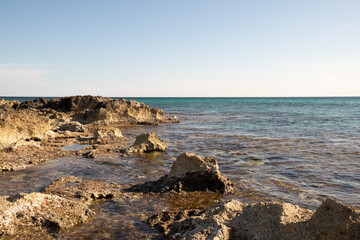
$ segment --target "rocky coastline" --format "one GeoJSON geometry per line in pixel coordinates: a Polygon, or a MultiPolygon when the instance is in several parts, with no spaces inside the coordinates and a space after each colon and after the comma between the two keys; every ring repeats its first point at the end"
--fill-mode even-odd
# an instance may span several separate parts
{"type": "MultiPolygon", "coordinates": [[[[24,102],[0,100],[0,168],[4,173],[25,168],[63,157],[74,156],[93,159],[105,154],[114,154],[119,157],[167,150],[167,143],[153,133],[144,133],[132,139],[123,136],[118,126],[150,125],[179,122],[176,117],[169,117],[161,110],[147,106],[143,103],[123,99],[117,100],[96,96],[74,96],[48,100],[41,98],[24,102]],[[63,148],[73,144],[82,148],[69,150],[63,148]]],[[[217,160],[211,157],[203,157],[192,153],[184,152],[179,155],[167,173],[156,180],[127,185],[100,180],[87,180],[72,176],[61,177],[45,187],[41,192],[21,193],[10,196],[0,196],[0,238],[9,239],[56,239],[59,231],[91,222],[98,213],[92,209],[99,201],[115,201],[119,204],[128,205],[141,205],[142,198],[153,199],[171,198],[175,203],[188,194],[205,193],[231,196],[236,187],[232,181],[220,172],[217,160]]],[[[330,198],[325,198],[317,210],[312,210],[288,203],[276,201],[264,201],[252,203],[243,203],[237,200],[223,199],[212,201],[205,207],[175,211],[145,211],[130,213],[142,215],[143,222],[156,232],[151,239],[360,239],[360,210],[351,206],[347,206],[330,198]]]]}

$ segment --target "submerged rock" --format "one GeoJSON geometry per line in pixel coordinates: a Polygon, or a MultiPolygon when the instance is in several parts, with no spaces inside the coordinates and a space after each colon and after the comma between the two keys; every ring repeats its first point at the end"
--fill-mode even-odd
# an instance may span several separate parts
{"type": "Polygon", "coordinates": [[[59,196],[66,198],[79,198],[86,201],[90,201],[98,199],[108,199],[113,197],[116,195],[121,195],[122,191],[121,190],[121,185],[114,183],[110,183],[99,180],[84,180],[77,178],[73,176],[67,176],[59,179],[55,181],[50,185],[46,187],[43,191],[43,193],[51,194],[59,196]]]}
{"type": "Polygon", "coordinates": [[[5,235],[13,235],[23,231],[31,231],[31,228],[44,228],[54,230],[71,227],[77,224],[85,222],[95,215],[88,207],[88,205],[79,201],[70,200],[57,196],[40,193],[33,193],[29,194],[20,194],[10,197],[0,197],[0,236],[5,235]]]}
{"type": "Polygon", "coordinates": [[[168,147],[165,141],[161,140],[156,134],[157,133],[153,132],[151,133],[147,133],[137,136],[133,146],[126,151],[129,153],[139,152],[141,153],[145,152],[160,151],[165,151],[168,147]]]}
{"type": "Polygon", "coordinates": [[[189,153],[182,153],[173,164],[169,175],[166,175],[157,180],[135,185],[127,189],[127,191],[149,193],[149,192],[162,193],[172,191],[211,191],[223,194],[234,192],[234,187],[233,183],[219,172],[217,163],[214,158],[203,158],[197,155],[189,153]],[[185,166],[189,163],[189,167],[185,166]]]}
{"type": "Polygon", "coordinates": [[[189,210],[178,212],[165,212],[154,215],[147,220],[149,224],[163,233],[166,239],[237,239],[260,240],[275,240],[296,239],[300,240],[307,239],[313,240],[320,239],[360,239],[360,211],[351,207],[342,204],[331,199],[325,199],[319,208],[315,211],[305,209],[293,204],[275,201],[250,204],[244,204],[236,200],[226,201],[216,201],[210,207],[203,211],[198,211],[194,214],[189,214],[189,210]]]}

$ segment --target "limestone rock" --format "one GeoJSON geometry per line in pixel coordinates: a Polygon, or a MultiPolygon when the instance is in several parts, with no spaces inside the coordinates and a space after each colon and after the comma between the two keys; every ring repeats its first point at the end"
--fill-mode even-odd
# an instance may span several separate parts
{"type": "Polygon", "coordinates": [[[102,129],[99,129],[95,130],[94,135],[95,138],[116,138],[123,137],[123,136],[120,130],[116,128],[106,128],[102,129]]]}
{"type": "Polygon", "coordinates": [[[343,205],[342,203],[338,202],[333,199],[328,198],[324,199],[322,203],[315,213],[308,222],[309,230],[309,236],[313,236],[317,239],[360,239],[360,210],[350,206],[343,205]]]}
{"type": "Polygon", "coordinates": [[[267,202],[261,202],[250,204],[244,204],[236,200],[226,201],[215,201],[210,207],[203,211],[197,211],[191,215],[189,210],[178,212],[165,212],[154,215],[147,220],[149,224],[163,233],[166,239],[237,239],[260,240],[285,240],[289,239],[300,240],[306,239],[315,240],[342,239],[346,240],[355,239],[360,239],[360,211],[352,207],[346,206],[332,199],[325,199],[319,208],[315,211],[303,208],[293,204],[275,201],[267,202]]]}
{"type": "Polygon", "coordinates": [[[130,148],[128,150],[129,153],[138,152],[142,152],[161,151],[165,151],[168,147],[165,141],[161,140],[156,134],[155,132],[151,132],[153,133],[148,133],[142,134],[136,137],[136,139],[134,145],[130,148]]]}
{"type": "Polygon", "coordinates": [[[176,160],[173,164],[170,171],[170,175],[177,176],[184,174],[187,172],[195,172],[211,170],[215,173],[219,173],[219,168],[216,159],[215,159],[211,157],[202,158],[202,157],[193,153],[190,153],[186,152],[179,155],[176,160]]]}
{"type": "Polygon", "coordinates": [[[222,194],[231,193],[234,191],[234,187],[233,183],[219,172],[217,161],[213,158],[203,158],[197,155],[190,153],[182,153],[174,163],[169,174],[164,176],[157,180],[135,185],[127,189],[127,191],[149,193],[149,192],[162,193],[172,191],[213,191],[222,194]]]}
{"type": "Polygon", "coordinates": [[[26,110],[16,110],[12,108],[0,108],[0,148],[6,148],[17,142],[21,140],[29,139],[41,139],[50,129],[50,120],[45,116],[37,111],[25,109],[26,110]]]}
{"type": "Polygon", "coordinates": [[[50,100],[41,99],[29,100],[21,104],[19,108],[35,108],[44,111],[47,109],[54,110],[57,112],[67,113],[68,117],[80,122],[85,123],[100,122],[106,124],[147,124],[170,123],[179,122],[176,118],[167,116],[162,110],[150,107],[142,103],[137,102],[133,100],[129,101],[122,99],[114,99],[98,96],[91,96],[74,96],[50,99],[50,100]]]}
{"type": "Polygon", "coordinates": [[[80,122],[70,121],[72,122],[65,123],[60,126],[58,130],[62,131],[79,132],[85,132],[85,128],[83,124],[79,123],[80,122]]]}
{"type": "Polygon", "coordinates": [[[27,229],[32,227],[41,228],[45,228],[53,230],[58,230],[64,228],[68,228],[80,223],[84,223],[95,215],[88,207],[88,205],[83,202],[65,199],[61,197],[42,193],[32,193],[30,194],[20,194],[10,197],[0,197],[0,235],[13,235],[24,229],[27,229]]]}
{"type": "Polygon", "coordinates": [[[98,199],[108,199],[113,197],[117,195],[121,195],[122,191],[121,190],[121,185],[115,183],[111,183],[98,180],[84,180],[77,178],[73,176],[67,176],[59,179],[55,181],[50,185],[46,187],[43,191],[43,193],[51,194],[71,199],[75,198],[79,198],[86,201],[90,201],[98,199]]]}

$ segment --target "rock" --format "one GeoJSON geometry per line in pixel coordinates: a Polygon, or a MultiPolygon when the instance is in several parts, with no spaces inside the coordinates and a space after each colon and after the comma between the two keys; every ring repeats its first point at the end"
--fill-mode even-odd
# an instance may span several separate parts
{"type": "Polygon", "coordinates": [[[203,158],[191,153],[182,153],[173,164],[169,175],[166,175],[155,181],[152,181],[141,184],[134,185],[126,190],[132,192],[140,192],[147,193],[151,192],[158,193],[162,193],[172,191],[213,191],[222,194],[231,193],[234,191],[234,187],[233,183],[219,172],[217,163],[214,158],[203,158]],[[189,166],[185,165],[189,163],[189,166]]]}
{"type": "MultiPolygon", "coordinates": [[[[100,122],[104,124],[142,124],[147,123],[151,124],[166,123],[174,123],[179,121],[174,117],[168,117],[162,110],[149,107],[143,103],[139,103],[133,100],[127,101],[124,99],[117,99],[117,100],[105,97],[97,96],[73,96],[69,97],[55,98],[50,100],[40,99],[30,100],[21,104],[20,108],[35,108],[44,111],[47,109],[56,110],[54,111],[66,113],[68,117],[80,122],[85,123],[100,122]]],[[[63,115],[62,118],[66,118],[63,115]]]]}
{"type": "Polygon", "coordinates": [[[21,140],[32,139],[41,139],[50,129],[50,120],[45,116],[37,111],[25,109],[26,110],[17,110],[10,108],[0,108],[0,149],[9,147],[13,144],[21,140]]]}
{"type": "Polygon", "coordinates": [[[110,183],[98,180],[84,180],[71,176],[67,176],[59,179],[55,181],[44,189],[43,192],[44,193],[50,194],[72,199],[77,198],[90,202],[97,199],[108,199],[117,196],[121,195],[121,185],[114,183],[110,183]]]}
{"type": "Polygon", "coordinates": [[[85,132],[85,128],[84,125],[78,122],[73,121],[71,122],[65,123],[61,125],[58,129],[58,130],[62,131],[79,132],[85,132]]]}
{"type": "Polygon", "coordinates": [[[209,208],[204,211],[185,210],[180,212],[165,212],[154,215],[147,220],[150,225],[158,230],[165,235],[166,239],[229,239],[230,229],[225,225],[235,217],[237,213],[242,211],[244,204],[235,200],[226,202],[220,201],[222,202],[215,201],[209,208]]]}
{"type": "Polygon", "coordinates": [[[64,228],[68,228],[81,223],[85,222],[95,215],[88,207],[88,205],[80,201],[70,200],[57,196],[40,193],[33,193],[29,194],[20,194],[10,197],[0,197],[0,236],[5,235],[13,235],[24,230],[28,232],[30,227],[37,228],[42,228],[54,230],[58,230],[64,228]]]}
{"type": "Polygon", "coordinates": [[[360,210],[350,206],[343,205],[342,203],[338,202],[333,199],[328,198],[324,199],[322,203],[313,216],[308,220],[309,234],[310,236],[314,236],[318,239],[360,239],[360,210]]]}
{"type": "Polygon", "coordinates": [[[184,191],[211,191],[222,194],[231,193],[234,191],[234,186],[232,182],[224,176],[219,173],[215,173],[210,170],[205,171],[193,172],[188,172],[180,176],[166,175],[155,181],[152,181],[141,184],[134,185],[126,190],[130,192],[155,193],[163,193],[173,191],[177,192],[184,191]]]}
{"type": "Polygon", "coordinates": [[[156,134],[157,133],[153,132],[151,133],[147,133],[137,136],[134,145],[130,148],[129,148],[127,152],[130,153],[138,152],[143,153],[141,152],[161,151],[165,151],[168,147],[165,141],[161,140],[156,134]]]}
{"type": "Polygon", "coordinates": [[[245,204],[235,200],[227,201],[215,201],[210,207],[203,211],[197,211],[192,213],[188,210],[177,212],[165,212],[154,215],[147,220],[150,225],[163,233],[166,239],[237,239],[260,240],[284,240],[289,239],[300,240],[307,239],[311,240],[324,239],[360,239],[360,211],[352,207],[346,206],[331,199],[325,199],[319,208],[315,211],[307,209],[288,203],[274,201],[249,204],[245,204]]]}
{"type": "Polygon", "coordinates": [[[16,108],[21,104],[20,101],[16,100],[12,101],[7,101],[3,99],[0,99],[0,107],[15,108],[16,108]]]}
{"type": "Polygon", "coordinates": [[[94,137],[97,138],[116,138],[123,137],[123,136],[120,130],[116,128],[111,129],[111,128],[109,129],[97,129],[94,133],[94,137]]]}
{"type": "Polygon", "coordinates": [[[214,172],[215,173],[219,173],[219,168],[216,159],[215,159],[211,157],[203,158],[200,156],[193,153],[190,153],[186,152],[179,155],[176,160],[173,164],[170,171],[170,175],[177,176],[184,174],[187,172],[197,172],[210,170],[214,172]]]}

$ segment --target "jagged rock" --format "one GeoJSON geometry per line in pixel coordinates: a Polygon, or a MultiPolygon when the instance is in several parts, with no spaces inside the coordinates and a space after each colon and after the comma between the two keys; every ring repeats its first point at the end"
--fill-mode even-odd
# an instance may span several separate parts
{"type": "Polygon", "coordinates": [[[85,132],[85,128],[84,125],[78,122],[73,121],[71,122],[65,123],[61,125],[58,129],[58,130],[62,131],[79,132],[85,132]]]}
{"type": "Polygon", "coordinates": [[[217,163],[214,158],[206,158],[204,159],[194,154],[186,153],[182,153],[173,164],[170,174],[164,176],[157,180],[135,185],[127,189],[127,191],[149,193],[149,192],[162,193],[172,191],[211,191],[223,194],[234,192],[234,187],[233,183],[219,172],[217,163]],[[185,164],[190,164],[190,167],[186,167],[185,164]],[[191,160],[194,160],[194,164],[191,160]]]}
{"type": "Polygon", "coordinates": [[[311,236],[317,236],[313,239],[360,239],[360,210],[350,206],[343,205],[342,203],[338,202],[333,199],[327,198],[322,203],[313,216],[308,220],[309,234],[311,236]]]}
{"type": "Polygon", "coordinates": [[[120,130],[116,128],[112,128],[108,129],[104,128],[106,129],[99,129],[95,130],[94,135],[95,138],[116,138],[123,137],[123,136],[120,130]]]}
{"type": "Polygon", "coordinates": [[[29,229],[30,227],[43,228],[54,230],[71,227],[77,224],[85,222],[95,215],[88,207],[88,205],[80,201],[70,200],[57,196],[40,193],[33,193],[29,194],[20,194],[10,197],[0,197],[0,236],[5,235],[13,235],[24,229],[29,229]]]}
{"type": "Polygon", "coordinates": [[[163,233],[166,239],[236,239],[259,240],[283,240],[290,239],[299,240],[308,239],[313,240],[320,239],[324,240],[333,239],[359,239],[360,235],[360,211],[352,207],[346,206],[331,199],[325,199],[319,208],[315,211],[307,209],[288,203],[274,201],[249,204],[244,204],[236,200],[226,201],[216,201],[208,208],[204,211],[193,214],[189,214],[189,210],[178,212],[165,212],[154,215],[147,220],[149,224],[163,233]]]}
{"type": "Polygon", "coordinates": [[[147,220],[150,225],[158,230],[165,235],[166,239],[229,239],[229,229],[226,224],[235,217],[238,212],[242,211],[244,204],[235,200],[226,202],[220,201],[221,202],[215,201],[210,207],[204,211],[199,211],[195,212],[190,210],[185,210],[181,212],[173,212],[169,213],[167,212],[156,214],[151,217],[147,220]]]}
{"type": "Polygon", "coordinates": [[[46,109],[51,109],[56,111],[65,113],[74,120],[84,123],[90,123],[99,121],[105,124],[142,124],[146,123],[153,124],[172,122],[173,123],[179,121],[174,117],[168,117],[162,110],[155,108],[151,108],[143,103],[139,103],[133,100],[129,101],[122,99],[117,100],[105,97],[97,96],[72,96],[70,97],[56,98],[48,100],[42,99],[29,100],[21,104],[19,108],[35,108],[43,111],[46,109]]]}
{"type": "Polygon", "coordinates": [[[55,181],[44,189],[43,192],[44,193],[56,195],[66,198],[78,198],[82,199],[86,201],[90,201],[98,199],[107,199],[111,198],[115,196],[121,195],[122,191],[121,190],[121,185],[114,183],[110,183],[98,180],[84,180],[77,178],[73,176],[67,176],[59,179],[55,181]]]}
{"type": "Polygon", "coordinates": [[[46,132],[50,130],[50,121],[47,117],[40,113],[34,110],[27,110],[29,109],[21,110],[17,110],[10,108],[5,107],[0,109],[0,148],[6,148],[17,142],[21,140],[30,139],[40,139],[44,136],[46,132]]]}
{"type": "Polygon", "coordinates": [[[151,133],[147,133],[137,136],[134,145],[130,148],[129,148],[127,152],[130,153],[138,152],[143,153],[141,152],[161,151],[165,151],[168,147],[165,141],[161,140],[156,134],[157,133],[153,132],[151,133]]]}
{"type": "Polygon", "coordinates": [[[16,108],[21,104],[20,101],[16,100],[11,101],[7,101],[3,99],[0,99],[0,107],[5,108],[3,107],[12,108],[16,108]]]}
{"type": "Polygon", "coordinates": [[[190,153],[186,152],[179,155],[176,160],[173,164],[170,171],[170,175],[177,176],[179,176],[186,173],[187,172],[197,172],[210,170],[214,172],[215,173],[219,173],[219,168],[216,159],[211,157],[202,158],[202,157],[193,153],[190,153]]]}

